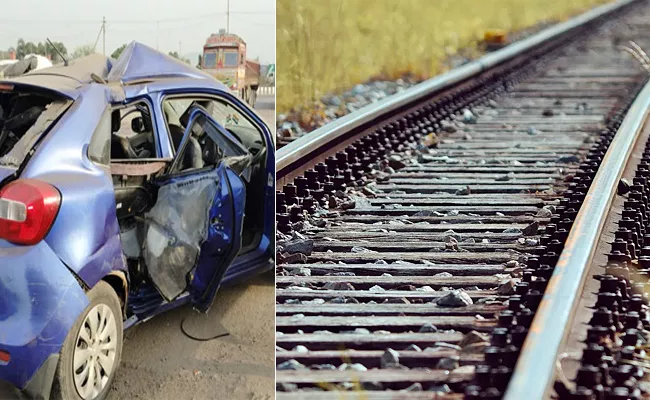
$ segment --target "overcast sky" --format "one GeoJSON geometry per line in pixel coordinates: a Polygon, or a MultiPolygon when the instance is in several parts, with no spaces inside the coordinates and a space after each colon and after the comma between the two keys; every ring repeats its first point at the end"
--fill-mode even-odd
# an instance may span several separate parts
{"type": "MultiPolygon", "coordinates": [[[[226,27],[226,13],[228,0],[113,0],[102,1],[72,0],[0,0],[3,10],[0,16],[0,49],[14,48],[19,37],[36,43],[48,37],[52,40],[63,42],[70,53],[78,46],[95,43],[101,26],[102,17],[106,17],[106,51],[107,55],[122,44],[136,40],[166,52],[180,50],[181,54],[199,54],[206,39],[210,34],[226,27]]],[[[230,32],[238,34],[248,43],[248,58],[259,57],[262,63],[275,63],[275,0],[230,0],[230,32]]],[[[100,36],[96,50],[102,53],[102,41],[100,36]]],[[[191,63],[197,63],[195,57],[191,63]]]]}

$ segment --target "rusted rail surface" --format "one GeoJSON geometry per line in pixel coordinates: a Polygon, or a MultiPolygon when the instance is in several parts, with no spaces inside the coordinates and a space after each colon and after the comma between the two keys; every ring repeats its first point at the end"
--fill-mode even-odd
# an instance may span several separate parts
{"type": "Polygon", "coordinates": [[[513,65],[500,65],[497,72],[439,96],[432,95],[347,137],[323,163],[291,162],[278,197],[277,358],[278,398],[341,398],[339,391],[365,391],[361,397],[381,399],[415,395],[413,391],[432,391],[441,398],[500,398],[505,392],[527,332],[584,196],[619,125],[646,78],[635,61],[621,54],[618,45],[632,39],[650,46],[643,37],[650,27],[642,22],[650,9],[643,1],[564,36],[553,39],[513,65]]]}

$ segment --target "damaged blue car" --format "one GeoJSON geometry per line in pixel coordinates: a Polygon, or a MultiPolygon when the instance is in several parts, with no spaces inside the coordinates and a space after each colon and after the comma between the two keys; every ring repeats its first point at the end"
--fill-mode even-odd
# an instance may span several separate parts
{"type": "Polygon", "coordinates": [[[66,66],[46,68],[0,82],[0,379],[31,397],[47,399],[105,399],[121,359],[123,330],[166,310],[188,302],[203,313],[211,307],[219,286],[272,268],[274,229],[274,150],[271,132],[259,116],[218,81],[194,68],[133,41],[116,61],[96,55],[77,60],[66,66]]]}

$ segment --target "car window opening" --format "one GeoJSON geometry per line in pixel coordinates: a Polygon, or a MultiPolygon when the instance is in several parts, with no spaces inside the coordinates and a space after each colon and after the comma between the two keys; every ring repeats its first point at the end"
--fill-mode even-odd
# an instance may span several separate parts
{"type": "Polygon", "coordinates": [[[26,89],[15,88],[10,91],[0,91],[0,165],[8,165],[16,167],[20,165],[42,133],[49,129],[53,124],[65,111],[70,103],[67,99],[57,97],[52,94],[26,89]]]}
{"type": "Polygon", "coordinates": [[[156,157],[153,123],[151,113],[147,104],[143,102],[139,102],[122,109],[113,109],[111,117],[111,160],[124,160],[147,159],[156,157]]]}
{"type": "MultiPolygon", "coordinates": [[[[211,165],[216,161],[221,160],[232,169],[239,173],[246,171],[247,176],[244,180],[246,187],[246,205],[244,223],[242,247],[242,253],[253,249],[258,245],[263,229],[264,191],[266,179],[266,161],[267,149],[260,128],[234,106],[222,99],[194,97],[174,97],[164,100],[162,106],[171,134],[174,138],[172,131],[181,128],[184,132],[188,122],[191,111],[197,107],[201,108],[247,150],[249,154],[235,156],[236,150],[231,149],[228,142],[212,122],[202,116],[196,117],[192,131],[192,138],[198,141],[204,165],[211,165]]],[[[183,160],[186,166],[191,166],[196,160],[183,160]]],[[[190,151],[195,154],[197,150],[193,143],[194,150],[190,151]]],[[[183,158],[192,158],[184,153],[183,158]]]]}
{"type": "Polygon", "coordinates": [[[259,245],[264,230],[264,191],[266,183],[266,149],[261,130],[235,108],[224,102],[192,98],[171,98],[163,102],[163,109],[169,136],[177,162],[155,159],[156,140],[149,105],[143,102],[132,104],[124,108],[113,110],[111,116],[111,171],[116,200],[116,208],[123,251],[126,257],[132,284],[151,283],[165,299],[171,300],[186,290],[209,224],[213,222],[208,214],[196,210],[209,209],[218,187],[217,166],[225,165],[241,176],[246,188],[246,201],[241,254],[251,251],[259,245]],[[158,184],[179,178],[183,184],[158,184]],[[190,123],[190,114],[197,109],[202,111],[194,114],[190,123]],[[189,136],[182,142],[189,125],[189,136]],[[178,165],[174,171],[170,170],[172,165],[178,165]]]}

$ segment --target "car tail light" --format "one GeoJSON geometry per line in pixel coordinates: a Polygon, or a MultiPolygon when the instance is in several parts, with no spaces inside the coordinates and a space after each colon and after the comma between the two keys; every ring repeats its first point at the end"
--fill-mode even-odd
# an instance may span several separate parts
{"type": "Polygon", "coordinates": [[[0,350],[0,365],[7,365],[11,359],[11,355],[8,352],[0,350]]]}
{"type": "Polygon", "coordinates": [[[61,196],[58,190],[45,182],[29,179],[19,179],[8,184],[0,190],[0,238],[16,244],[31,245],[38,243],[47,235],[59,210],[61,200],[61,196]]]}

